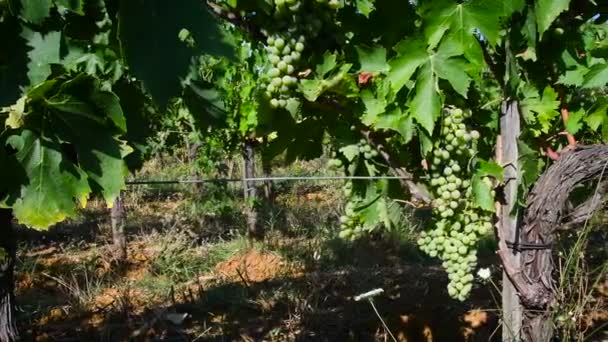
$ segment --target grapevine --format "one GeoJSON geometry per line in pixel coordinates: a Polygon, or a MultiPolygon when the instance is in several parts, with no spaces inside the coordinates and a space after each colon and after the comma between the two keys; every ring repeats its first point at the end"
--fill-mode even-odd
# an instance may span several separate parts
{"type": "MultiPolygon", "coordinates": [[[[430,186],[435,197],[433,213],[435,227],[429,232],[423,232],[418,242],[422,250],[432,257],[439,257],[443,262],[442,266],[447,270],[449,279],[448,290],[449,295],[462,301],[466,299],[471,290],[474,277],[472,273],[477,263],[476,246],[480,236],[487,234],[492,228],[490,213],[469,205],[474,203],[472,189],[472,176],[469,165],[471,160],[477,154],[477,142],[480,137],[479,131],[468,129],[464,121],[471,116],[470,112],[455,108],[446,108],[442,122],[441,135],[442,139],[435,143],[430,171],[431,173],[430,186]]],[[[491,185],[491,180],[485,176],[482,181],[491,185]]]]}

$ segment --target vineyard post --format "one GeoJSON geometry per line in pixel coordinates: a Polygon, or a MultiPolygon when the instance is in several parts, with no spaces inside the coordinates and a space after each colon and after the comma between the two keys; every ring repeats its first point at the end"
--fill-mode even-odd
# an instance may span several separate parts
{"type": "Polygon", "coordinates": [[[114,248],[114,249],[117,254],[117,258],[122,261],[127,260],[127,248],[126,237],[124,228],[125,228],[124,198],[124,197],[122,191],[117,198],[111,210],[111,224],[114,248]]]}
{"type": "Polygon", "coordinates": [[[16,322],[14,307],[14,266],[16,255],[16,246],[12,223],[12,209],[0,209],[0,229],[1,233],[0,244],[0,341],[9,342],[18,340],[18,332],[16,322]]]}
{"type": "MultiPolygon", "coordinates": [[[[500,127],[500,133],[497,143],[497,157],[499,163],[503,165],[505,182],[504,191],[504,202],[500,204],[498,212],[498,223],[499,239],[510,241],[517,241],[519,211],[517,205],[518,175],[519,171],[518,162],[518,148],[517,143],[520,133],[520,117],[518,100],[505,99],[501,108],[500,127]]],[[[502,338],[503,342],[520,341],[523,312],[517,290],[504,270],[502,280],[502,338]]],[[[520,268],[521,257],[517,250],[512,249],[505,258],[516,268],[520,268]]]]}
{"type": "MultiPolygon", "coordinates": [[[[256,200],[257,200],[257,189],[254,182],[245,180],[243,181],[245,205],[245,213],[248,232],[248,236],[251,238],[259,238],[261,234],[258,225],[258,216],[256,200]]],[[[255,140],[247,138],[243,145],[242,158],[243,156],[243,175],[244,179],[255,177],[255,153],[254,144],[255,140]]]]}

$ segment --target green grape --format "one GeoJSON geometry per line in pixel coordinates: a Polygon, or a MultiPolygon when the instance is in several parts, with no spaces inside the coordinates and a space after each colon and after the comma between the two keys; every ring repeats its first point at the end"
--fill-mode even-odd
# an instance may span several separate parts
{"type": "Polygon", "coordinates": [[[280,49],[283,48],[285,46],[285,42],[284,39],[280,38],[277,38],[274,42],[274,47],[278,48],[276,49],[280,49]]]}

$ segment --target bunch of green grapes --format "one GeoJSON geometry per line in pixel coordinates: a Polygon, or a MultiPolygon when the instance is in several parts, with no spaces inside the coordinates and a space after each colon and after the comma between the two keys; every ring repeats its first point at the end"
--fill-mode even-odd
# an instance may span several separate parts
{"type": "Polygon", "coordinates": [[[305,50],[308,43],[312,41],[319,35],[324,22],[332,21],[333,15],[340,5],[339,0],[317,0],[313,3],[299,0],[274,0],[274,13],[277,23],[275,32],[268,34],[265,47],[270,65],[265,71],[265,93],[270,102],[272,108],[286,108],[290,100],[295,98],[298,80],[297,70],[302,60],[302,54],[305,50]]]}
{"type": "MultiPolygon", "coordinates": [[[[492,230],[491,215],[478,208],[474,208],[469,204],[473,203],[471,181],[472,174],[468,168],[470,159],[477,153],[477,141],[480,136],[479,132],[467,129],[464,120],[472,115],[457,108],[447,108],[444,113],[441,132],[442,138],[434,146],[432,162],[430,166],[430,186],[435,199],[433,205],[434,229],[428,232],[423,232],[418,242],[421,249],[431,257],[439,257],[443,262],[442,266],[446,269],[449,278],[448,291],[450,296],[462,301],[466,299],[471,291],[473,279],[473,271],[477,265],[476,245],[480,237],[492,230]]],[[[484,182],[491,184],[490,178],[483,178],[484,182]]]]}
{"type": "Polygon", "coordinates": [[[362,236],[364,232],[363,223],[363,219],[355,210],[360,203],[361,199],[353,197],[353,185],[352,181],[348,181],[342,188],[344,196],[349,199],[345,206],[345,213],[340,218],[340,229],[339,238],[354,240],[362,236]]]}
{"type": "Polygon", "coordinates": [[[267,42],[268,59],[273,66],[267,71],[267,77],[270,81],[266,86],[266,94],[270,99],[270,103],[273,108],[286,107],[287,101],[292,95],[297,85],[298,79],[295,74],[295,66],[300,61],[302,51],[304,51],[306,38],[301,34],[297,39],[288,33],[286,34],[276,34],[268,37],[267,42]]]}
{"type": "MultiPolygon", "coordinates": [[[[340,218],[340,231],[339,236],[344,239],[349,239],[354,240],[360,237],[364,234],[364,219],[356,212],[356,208],[364,204],[363,199],[357,196],[353,192],[353,182],[348,180],[342,188],[343,194],[348,200],[345,206],[345,213],[340,218]]],[[[378,156],[377,150],[370,145],[365,139],[362,139],[356,144],[351,145],[353,150],[358,151],[358,155],[353,156],[352,163],[358,163],[362,160],[370,160],[378,156]]],[[[331,159],[328,162],[328,167],[337,169],[348,165],[334,152],[331,159]]]]}

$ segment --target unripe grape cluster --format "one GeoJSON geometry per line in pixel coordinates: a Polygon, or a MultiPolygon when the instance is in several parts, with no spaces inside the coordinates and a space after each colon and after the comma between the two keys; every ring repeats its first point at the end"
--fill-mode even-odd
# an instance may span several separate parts
{"type": "Polygon", "coordinates": [[[290,34],[276,34],[268,37],[267,42],[268,59],[272,66],[267,72],[267,77],[270,81],[266,86],[266,94],[270,99],[270,103],[273,108],[286,107],[288,99],[292,97],[293,92],[297,85],[298,79],[295,74],[295,67],[301,58],[301,54],[305,47],[306,38],[301,34],[297,39],[290,34]]]}
{"type": "Polygon", "coordinates": [[[270,66],[265,71],[265,92],[272,108],[286,108],[290,100],[295,98],[298,80],[297,71],[307,44],[318,36],[323,25],[323,21],[330,21],[333,14],[340,4],[338,0],[317,0],[313,3],[300,0],[274,0],[274,15],[278,24],[278,30],[268,35],[266,42],[266,49],[270,66]]]}
{"type": "MultiPolygon", "coordinates": [[[[363,199],[356,196],[353,192],[353,181],[347,181],[342,188],[343,194],[348,200],[345,206],[345,212],[340,218],[340,238],[354,240],[364,235],[364,219],[355,209],[364,204],[363,199]]],[[[378,156],[378,151],[368,143],[366,139],[362,139],[356,144],[350,145],[351,150],[355,150],[352,162],[357,163],[363,160],[370,161],[378,156]]],[[[328,162],[328,167],[337,169],[346,165],[338,156],[333,152],[332,157],[328,162]]]]}
{"type": "MultiPolygon", "coordinates": [[[[478,131],[468,129],[464,122],[472,114],[452,107],[446,109],[442,120],[441,139],[434,145],[432,162],[430,166],[430,187],[434,196],[433,208],[434,228],[430,231],[422,233],[418,243],[421,249],[431,257],[439,257],[443,262],[442,266],[446,269],[449,278],[448,291],[450,296],[462,301],[467,298],[472,288],[473,272],[477,263],[476,245],[480,237],[486,234],[492,230],[491,216],[479,208],[475,208],[471,206],[473,202],[471,182],[471,174],[468,168],[469,161],[477,152],[477,140],[481,137],[478,131]]],[[[491,182],[489,178],[484,178],[484,182],[491,182]]]]}
{"type": "MultiPolygon", "coordinates": [[[[378,151],[368,143],[365,139],[361,139],[356,145],[356,147],[359,153],[359,156],[361,156],[366,160],[370,160],[378,156],[378,151]]],[[[338,169],[345,165],[340,158],[339,159],[335,151],[332,155],[332,159],[329,160],[327,166],[333,169],[338,169]]],[[[347,197],[351,197],[348,194],[347,197]]]]}
{"type": "Polygon", "coordinates": [[[364,234],[363,219],[355,210],[360,204],[361,199],[352,197],[353,187],[352,181],[348,181],[342,188],[344,196],[349,199],[345,206],[345,212],[340,218],[340,227],[339,238],[346,239],[354,240],[360,237],[364,234]]]}

